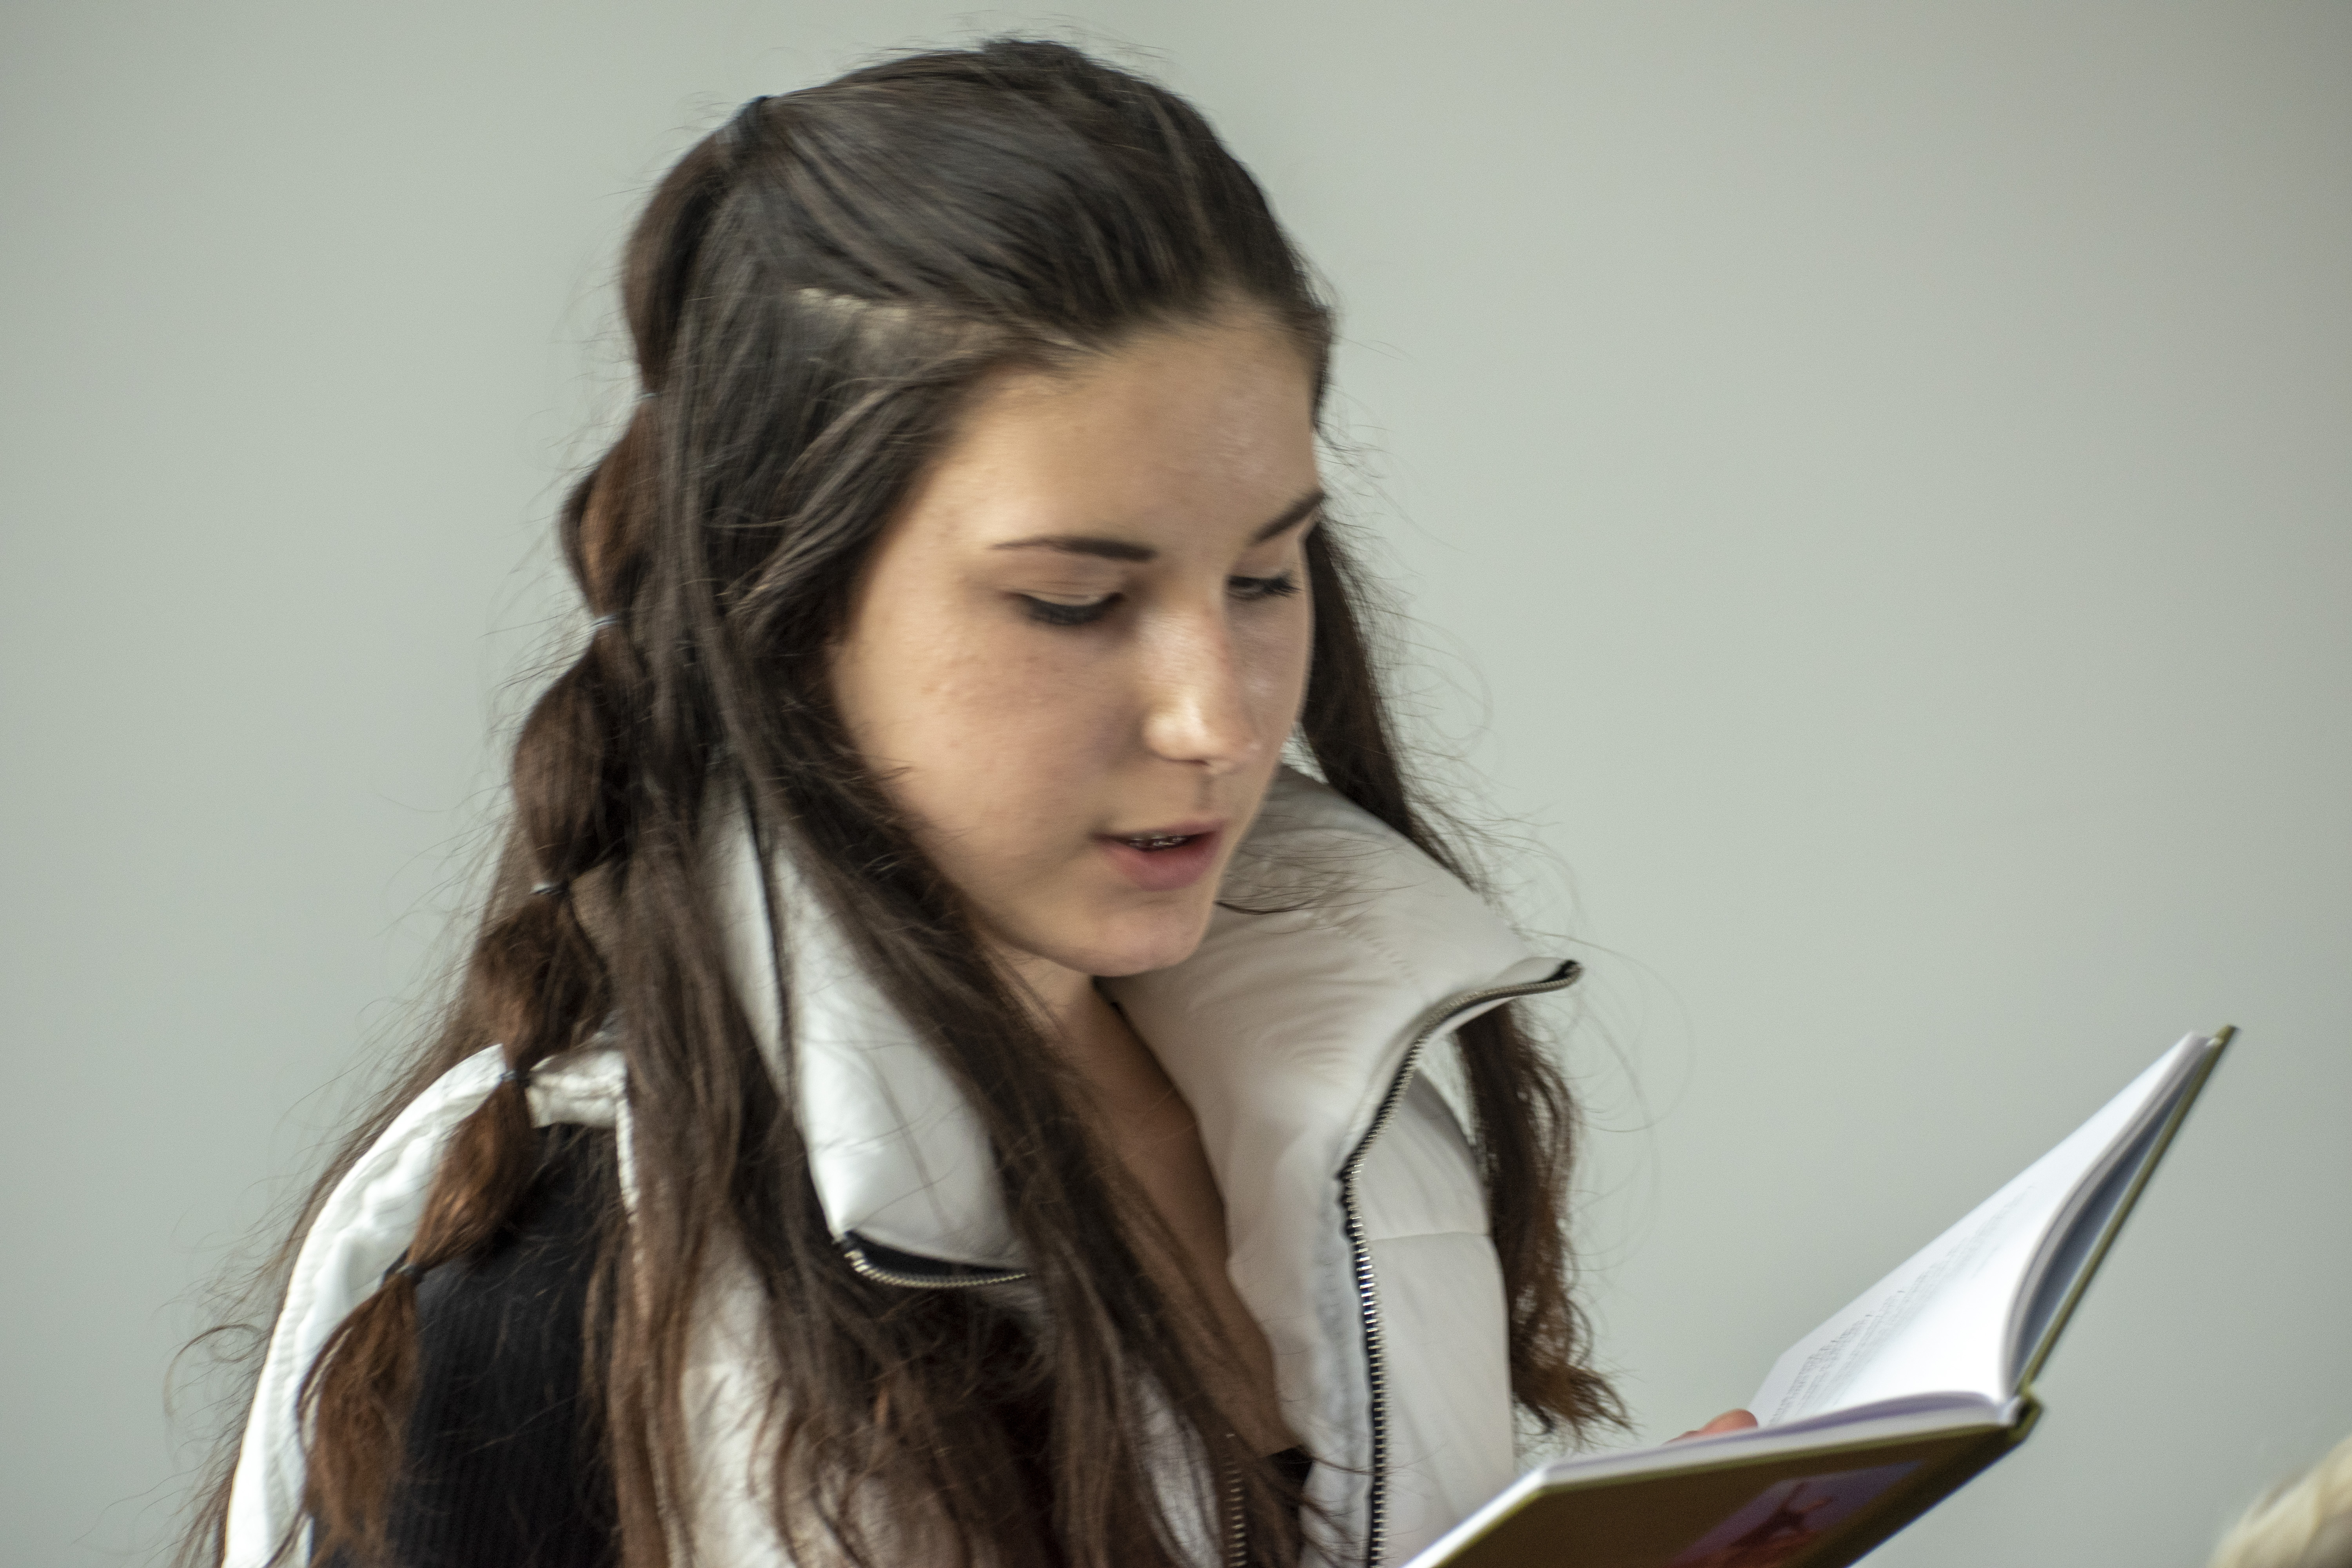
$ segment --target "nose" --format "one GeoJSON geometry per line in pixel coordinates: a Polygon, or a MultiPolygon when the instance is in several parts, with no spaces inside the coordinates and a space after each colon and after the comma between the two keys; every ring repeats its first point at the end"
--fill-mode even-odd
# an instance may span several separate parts
{"type": "Polygon", "coordinates": [[[1145,707],[1143,738],[1149,751],[1161,759],[1202,766],[1212,777],[1244,770],[1257,762],[1264,742],[1255,723],[1249,683],[1224,616],[1210,611],[1172,620],[1144,651],[1145,707]]]}

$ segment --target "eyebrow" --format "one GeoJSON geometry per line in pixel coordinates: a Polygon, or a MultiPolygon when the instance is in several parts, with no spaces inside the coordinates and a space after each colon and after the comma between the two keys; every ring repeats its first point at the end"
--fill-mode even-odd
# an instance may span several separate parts
{"type": "MultiPolygon", "coordinates": [[[[1160,552],[1153,547],[1115,537],[1054,533],[1005,542],[991,546],[995,550],[1045,549],[1129,563],[1145,563],[1156,559],[1160,552]]],[[[1324,503],[1327,494],[1319,489],[1300,498],[1252,534],[1249,543],[1253,547],[1266,542],[1303,522],[1324,503]]]]}

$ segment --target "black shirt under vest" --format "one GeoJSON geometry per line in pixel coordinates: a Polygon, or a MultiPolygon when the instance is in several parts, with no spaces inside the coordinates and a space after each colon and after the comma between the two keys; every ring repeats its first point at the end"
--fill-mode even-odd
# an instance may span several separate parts
{"type": "MultiPolygon", "coordinates": [[[[388,1538],[392,1562],[403,1568],[610,1568],[619,1561],[614,1484],[596,1419],[583,1394],[584,1323],[596,1250],[600,1193],[615,1179],[611,1132],[559,1124],[540,1131],[540,1173],[504,1236],[482,1255],[434,1267],[418,1283],[418,1357],[415,1397],[406,1429],[404,1466],[389,1500],[388,1538]]],[[[1296,1447],[1274,1458],[1287,1479],[1303,1487],[1312,1461],[1296,1447]]],[[[349,1568],[340,1552],[320,1568],[349,1568]]]]}

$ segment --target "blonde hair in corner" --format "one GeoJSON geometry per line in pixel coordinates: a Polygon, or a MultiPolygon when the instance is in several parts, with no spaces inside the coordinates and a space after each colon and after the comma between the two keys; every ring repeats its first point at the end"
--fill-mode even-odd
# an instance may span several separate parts
{"type": "Polygon", "coordinates": [[[2352,1437],[2345,1438],[2305,1474],[2276,1488],[2250,1509],[2226,1534],[2209,1568],[2352,1568],[2352,1437]]]}

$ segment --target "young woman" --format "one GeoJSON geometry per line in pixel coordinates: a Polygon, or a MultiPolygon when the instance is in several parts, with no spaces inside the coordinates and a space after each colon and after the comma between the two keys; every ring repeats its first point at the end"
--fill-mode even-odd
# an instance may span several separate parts
{"type": "Polygon", "coordinates": [[[1615,1411],[1584,1357],[1562,1229],[1573,1106],[1512,1004],[1570,984],[1575,965],[1530,952],[1474,890],[1406,787],[1316,462],[1331,321],[1253,181],[1181,99],[1059,45],[1003,42],[898,59],[745,108],[666,176],[627,245],[623,288],[644,389],[625,432],[570,497],[562,545],[594,619],[579,655],[534,707],[515,749],[513,833],[454,1008],[408,1080],[357,1131],[305,1215],[244,1436],[193,1554],[234,1564],[1166,1564],[1401,1563],[1512,1479],[1515,1419],[1579,1430],[1615,1411]]]}

